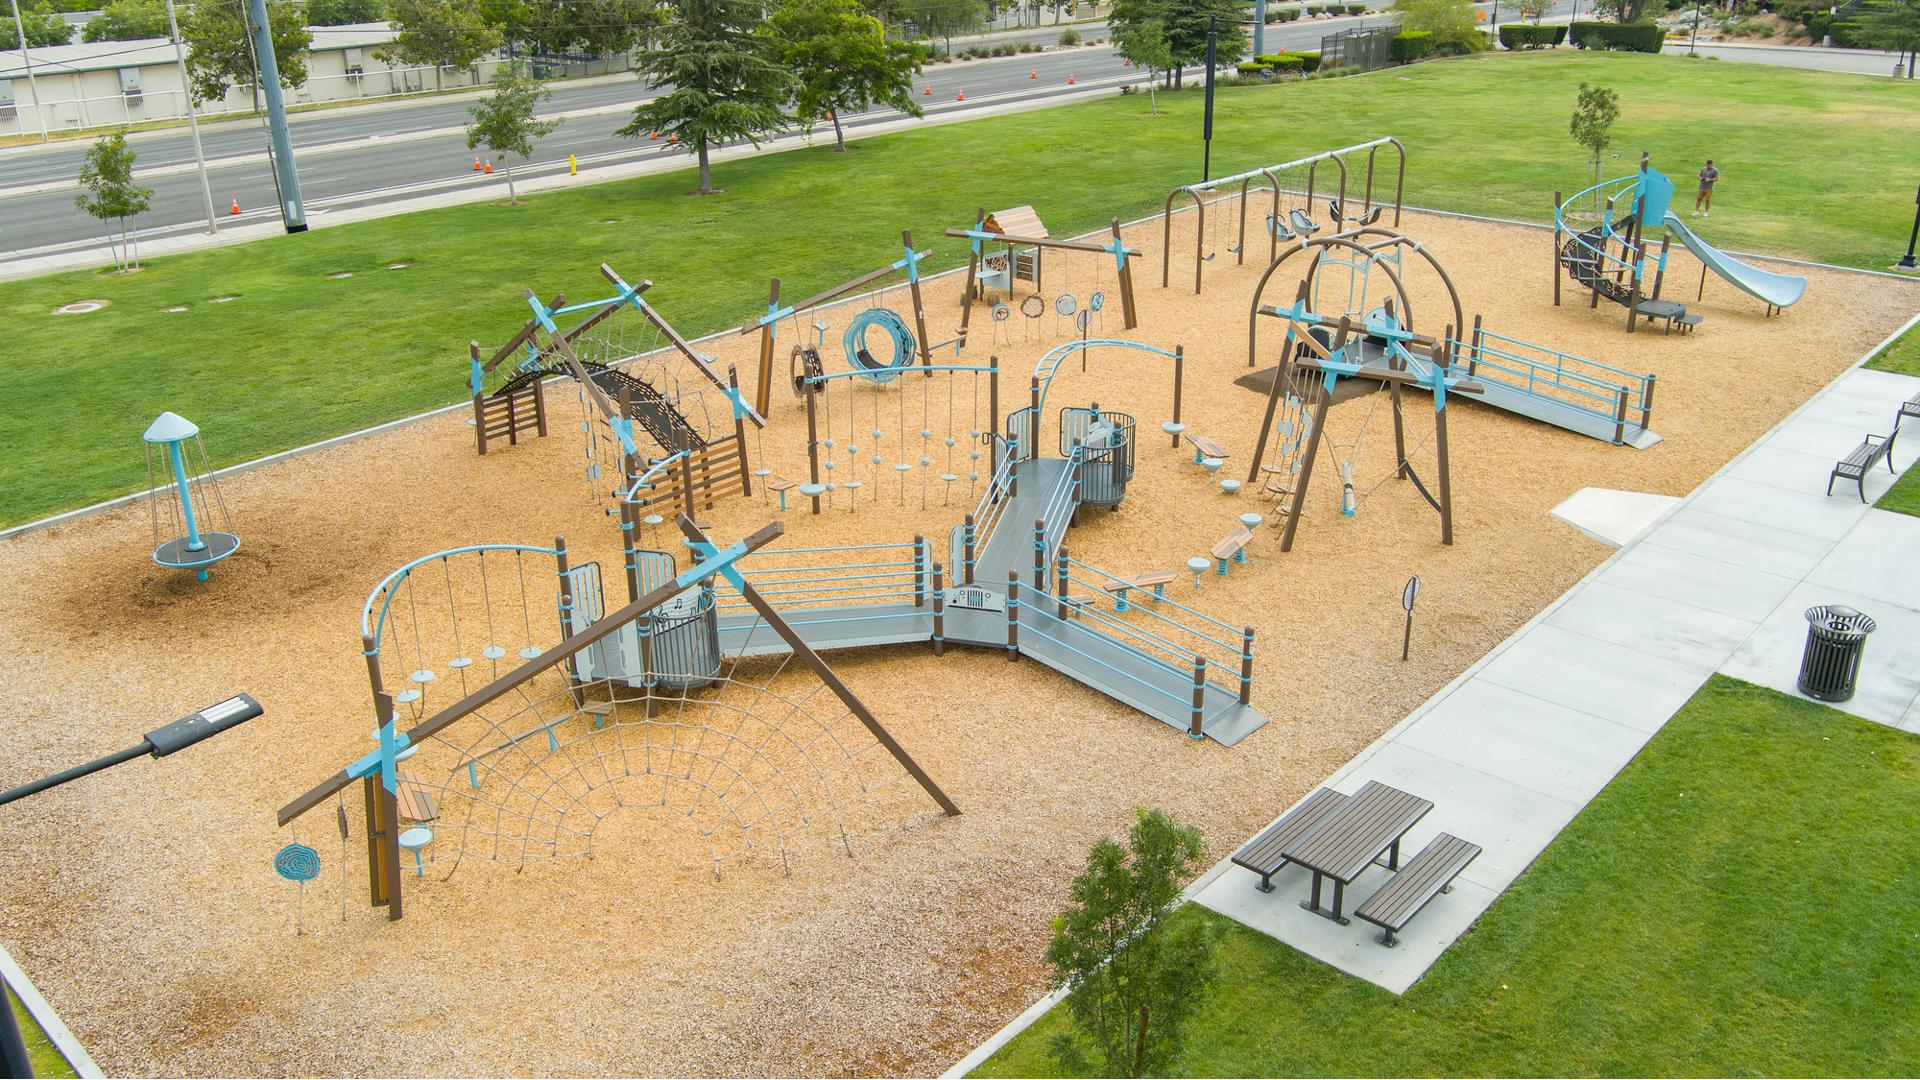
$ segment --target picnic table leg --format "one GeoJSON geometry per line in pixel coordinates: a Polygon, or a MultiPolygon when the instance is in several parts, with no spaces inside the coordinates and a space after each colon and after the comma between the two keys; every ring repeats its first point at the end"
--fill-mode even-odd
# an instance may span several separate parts
{"type": "Polygon", "coordinates": [[[1349,920],[1342,915],[1344,885],[1338,878],[1334,879],[1331,919],[1341,925],[1349,925],[1349,920]]]}
{"type": "Polygon", "coordinates": [[[1319,914],[1322,877],[1321,872],[1313,871],[1309,902],[1303,902],[1301,906],[1314,913],[1319,914]]]}
{"type": "Polygon", "coordinates": [[[1262,874],[1257,888],[1264,893],[1270,893],[1275,890],[1271,883],[1271,874],[1262,874]]]}
{"type": "Polygon", "coordinates": [[[1397,839],[1389,846],[1387,868],[1391,871],[1397,871],[1400,845],[1400,840],[1397,839]]]}

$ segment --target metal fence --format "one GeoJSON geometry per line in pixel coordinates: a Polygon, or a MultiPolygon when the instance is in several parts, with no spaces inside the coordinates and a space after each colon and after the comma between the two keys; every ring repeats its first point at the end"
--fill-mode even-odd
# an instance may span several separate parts
{"type": "Polygon", "coordinates": [[[1321,70],[1344,68],[1363,71],[1387,66],[1392,60],[1392,43],[1399,31],[1397,23],[1383,26],[1355,28],[1324,36],[1321,41],[1321,70]]]}

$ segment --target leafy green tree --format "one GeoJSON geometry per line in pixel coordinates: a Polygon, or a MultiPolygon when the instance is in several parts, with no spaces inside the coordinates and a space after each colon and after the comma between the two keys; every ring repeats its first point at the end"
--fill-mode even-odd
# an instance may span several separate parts
{"type": "Polygon", "coordinates": [[[1920,0],[1867,0],[1864,11],[1858,18],[1857,38],[1870,46],[1905,53],[1907,77],[1914,78],[1915,59],[1920,59],[1920,0]]]}
{"type": "MultiPolygon", "coordinates": [[[[43,47],[70,43],[73,28],[56,13],[40,5],[21,3],[19,8],[20,22],[24,29],[28,47],[43,47]]],[[[20,49],[20,27],[16,27],[9,8],[0,7],[8,17],[0,19],[0,48],[15,50],[20,49]]]]}
{"type": "Polygon", "coordinates": [[[901,16],[912,22],[921,36],[930,40],[936,38],[942,41],[944,54],[951,55],[951,36],[979,31],[986,26],[988,19],[987,9],[982,0],[901,0],[901,16]]]}
{"type": "Polygon", "coordinates": [[[442,86],[442,72],[448,68],[469,72],[479,59],[500,47],[503,33],[488,22],[479,0],[387,0],[388,18],[395,32],[394,42],[374,52],[384,62],[434,66],[437,87],[442,86]]]}
{"type": "Polygon", "coordinates": [[[82,191],[76,197],[77,207],[102,222],[118,269],[124,271],[138,268],[137,235],[131,225],[134,218],[148,209],[153,191],[135,184],[132,173],[136,155],[127,145],[124,131],[116,131],[97,140],[87,152],[77,181],[82,191]]]}
{"type": "Polygon", "coordinates": [[[1393,8],[1404,30],[1430,32],[1435,52],[1441,55],[1480,51],[1486,47],[1486,37],[1477,27],[1474,10],[1469,0],[1395,0],[1393,8]]]}
{"type": "Polygon", "coordinates": [[[671,88],[668,92],[635,108],[632,121],[617,133],[637,139],[653,131],[667,132],[694,151],[698,161],[698,194],[712,194],[710,150],[730,139],[744,139],[758,146],[761,136],[787,124],[779,106],[787,97],[792,76],[779,62],[776,42],[757,31],[762,12],[756,0],[673,0],[655,46],[635,53],[635,72],[656,86],[671,88]]]}
{"type": "Polygon", "coordinates": [[[796,119],[809,127],[823,118],[832,122],[838,152],[847,149],[841,116],[879,103],[918,118],[924,112],[912,97],[913,77],[921,70],[922,46],[907,42],[886,40],[881,22],[863,11],[857,0],[784,0],[767,22],[765,30],[776,42],[779,60],[795,77],[788,90],[796,119]]]}
{"type": "Polygon", "coordinates": [[[1054,935],[1046,953],[1055,989],[1066,988],[1065,1003],[1076,1032],[1058,1037],[1054,1051],[1069,1072],[1097,1071],[1097,1075],[1134,1077],[1166,1075],[1182,1044],[1186,1025],[1215,979],[1214,942],[1206,923],[1196,920],[1166,921],[1184,881],[1196,871],[1205,851],[1199,829],[1177,823],[1161,811],[1139,810],[1126,847],[1104,837],[1091,850],[1086,867],[1069,887],[1073,905],[1054,921],[1054,935]],[[1093,1047],[1094,1061],[1086,1061],[1085,1045],[1093,1047]]]}
{"type": "Polygon", "coordinates": [[[1243,0],[1116,0],[1108,15],[1110,31],[1116,37],[1146,22],[1159,22],[1172,59],[1167,71],[1174,87],[1183,85],[1184,67],[1206,62],[1210,21],[1215,30],[1217,66],[1231,72],[1231,67],[1247,53],[1249,41],[1244,21],[1248,15],[1243,0]]]}
{"type": "Polygon", "coordinates": [[[384,0],[307,0],[306,7],[308,26],[335,26],[380,21],[386,18],[384,0]]]}
{"type": "Polygon", "coordinates": [[[540,82],[527,76],[519,63],[508,63],[496,73],[491,94],[468,107],[473,120],[467,127],[467,145],[469,149],[484,146],[501,160],[509,186],[509,205],[517,204],[517,193],[511,171],[511,157],[518,156],[523,162],[530,159],[535,141],[552,133],[561,124],[560,120],[540,120],[535,115],[536,106],[551,97],[551,91],[540,82]]]}
{"type": "MultiPolygon", "coordinates": [[[[231,2],[204,2],[178,9],[179,33],[186,44],[189,88],[198,102],[222,99],[233,85],[253,85],[254,110],[260,109],[260,97],[243,5],[231,2]]],[[[312,40],[297,0],[266,0],[270,36],[282,85],[290,89],[307,81],[307,60],[312,40]]]]}
{"type": "Polygon", "coordinates": [[[1169,69],[1173,63],[1172,51],[1165,35],[1163,24],[1154,18],[1128,24],[1124,29],[1115,30],[1112,39],[1119,54],[1146,73],[1150,97],[1150,115],[1157,115],[1157,88],[1155,82],[1155,74],[1169,69]]]}
{"type": "Polygon", "coordinates": [[[1603,16],[1610,17],[1622,24],[1630,24],[1640,21],[1645,13],[1647,0],[1593,0],[1593,11],[1603,16]]]}
{"type": "Polygon", "coordinates": [[[546,53],[579,53],[607,56],[634,48],[664,21],[664,11],[651,0],[528,0],[524,8],[526,28],[517,41],[546,53]]]}
{"type": "Polygon", "coordinates": [[[82,42],[125,41],[169,36],[166,10],[162,0],[115,0],[82,26],[81,37],[82,42]]]}
{"type": "Polygon", "coordinates": [[[1570,130],[1573,139],[1592,153],[1593,179],[1595,184],[1600,183],[1604,154],[1611,142],[1611,129],[1620,115],[1618,95],[1610,89],[1581,82],[1579,87],[1576,105],[1571,117],[1570,130]]]}

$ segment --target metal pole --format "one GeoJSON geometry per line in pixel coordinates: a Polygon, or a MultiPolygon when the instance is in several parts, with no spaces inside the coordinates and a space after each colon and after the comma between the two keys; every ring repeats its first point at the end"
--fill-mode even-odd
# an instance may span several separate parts
{"type": "Polygon", "coordinates": [[[264,0],[247,0],[247,27],[257,57],[260,88],[264,95],[268,117],[274,170],[281,197],[281,210],[286,233],[304,232],[308,228],[295,165],[278,70],[264,0]]]}
{"type": "Polygon", "coordinates": [[[191,85],[184,59],[184,48],[178,29],[173,0],[167,0],[167,12],[169,23],[169,35],[172,40],[181,81],[197,169],[203,191],[204,209],[207,217],[209,234],[217,233],[217,215],[211,194],[210,183],[197,122],[197,117],[191,85]]]}
{"type": "Polygon", "coordinates": [[[1254,9],[1254,25],[1252,37],[1252,55],[1256,58],[1265,53],[1264,30],[1266,23],[1266,0],[1255,0],[1254,9]]]}
{"type": "Polygon", "coordinates": [[[42,110],[42,100],[38,91],[23,22],[21,18],[18,0],[11,0],[12,12],[18,34],[23,64],[34,100],[36,127],[40,128],[40,141],[43,145],[48,142],[46,115],[42,110]]]}
{"type": "Polygon", "coordinates": [[[1205,90],[1205,101],[1203,125],[1203,183],[1210,179],[1210,145],[1212,136],[1215,92],[1215,65],[1217,45],[1216,16],[1209,16],[1206,57],[1205,90]]]}
{"type": "Polygon", "coordinates": [[[1916,208],[1914,224],[1910,233],[1909,246],[1905,255],[1896,265],[1903,269],[1916,269],[1915,242],[1920,239],[1920,192],[1916,193],[1916,208]]]}

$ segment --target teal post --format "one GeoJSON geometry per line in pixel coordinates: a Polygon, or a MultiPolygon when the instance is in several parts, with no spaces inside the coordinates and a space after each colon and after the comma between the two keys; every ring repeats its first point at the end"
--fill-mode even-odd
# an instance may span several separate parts
{"type": "MultiPolygon", "coordinates": [[[[202,551],[207,545],[201,540],[188,484],[180,441],[168,442],[169,455],[188,533],[187,551],[202,551]]],[[[203,570],[200,576],[204,579],[206,575],[203,570]]]]}

